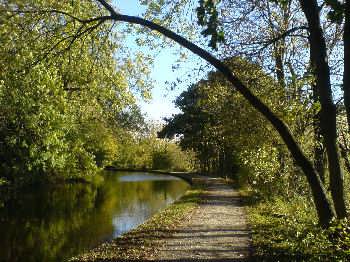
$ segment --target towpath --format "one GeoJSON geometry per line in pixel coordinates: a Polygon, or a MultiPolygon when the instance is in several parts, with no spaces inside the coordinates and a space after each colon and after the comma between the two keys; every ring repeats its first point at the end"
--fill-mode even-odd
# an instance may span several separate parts
{"type": "Polygon", "coordinates": [[[240,198],[239,193],[226,184],[222,178],[209,178],[200,182],[205,184],[204,190],[199,205],[192,214],[189,219],[174,229],[171,235],[165,239],[158,240],[155,244],[159,247],[154,258],[156,260],[175,260],[186,261],[190,260],[211,261],[247,261],[250,253],[250,233],[247,225],[245,211],[240,198]]]}

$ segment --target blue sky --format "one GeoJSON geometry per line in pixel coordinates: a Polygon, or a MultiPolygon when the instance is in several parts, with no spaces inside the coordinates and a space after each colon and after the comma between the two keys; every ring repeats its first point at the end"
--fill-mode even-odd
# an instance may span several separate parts
{"type": "MultiPolygon", "coordinates": [[[[170,83],[175,82],[178,77],[180,78],[193,70],[198,67],[199,60],[193,57],[181,67],[177,70],[173,72],[172,67],[179,58],[178,52],[178,48],[174,47],[169,47],[161,50],[155,58],[154,67],[153,65],[151,76],[154,81],[154,88],[152,91],[152,99],[150,102],[138,101],[144,114],[145,112],[149,119],[158,121],[165,117],[168,117],[180,111],[174,107],[173,100],[184,90],[185,90],[190,83],[188,82],[178,85],[176,89],[169,92],[170,86],[164,82],[170,83]]],[[[118,0],[115,5],[123,14],[140,16],[145,9],[140,5],[138,0],[118,0]]],[[[136,51],[139,50],[132,37],[126,41],[128,45],[136,51]]],[[[148,50],[142,47],[142,51],[148,50]]]]}

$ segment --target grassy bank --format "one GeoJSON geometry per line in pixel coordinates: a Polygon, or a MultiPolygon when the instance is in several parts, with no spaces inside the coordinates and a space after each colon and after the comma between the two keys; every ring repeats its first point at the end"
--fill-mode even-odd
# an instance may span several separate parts
{"type": "Polygon", "coordinates": [[[277,199],[266,201],[254,201],[254,196],[246,193],[248,219],[252,230],[252,237],[254,249],[254,261],[350,261],[350,229],[349,224],[345,221],[342,223],[334,224],[330,229],[326,230],[321,229],[317,222],[317,216],[315,210],[309,200],[303,197],[286,200],[281,199],[277,199]]]}
{"type": "MultiPolygon", "coordinates": [[[[172,229],[188,218],[196,207],[200,198],[201,190],[199,186],[196,186],[187,191],[184,196],[159,213],[158,213],[137,228],[109,242],[105,243],[86,253],[73,258],[69,261],[103,261],[133,259],[150,258],[155,254],[154,245],[155,240],[165,238],[171,234],[172,229]]],[[[161,246],[161,242],[156,244],[161,246]]]]}

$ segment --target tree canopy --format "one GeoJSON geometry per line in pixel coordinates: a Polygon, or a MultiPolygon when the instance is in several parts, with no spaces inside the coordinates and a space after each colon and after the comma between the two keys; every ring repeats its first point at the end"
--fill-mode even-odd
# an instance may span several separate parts
{"type": "MultiPolygon", "coordinates": [[[[170,2],[160,1],[144,1],[150,8],[148,14],[149,20],[137,17],[120,14],[110,2],[102,0],[94,1],[77,1],[72,4],[34,1],[29,3],[20,1],[13,3],[5,2],[1,7],[8,16],[9,27],[17,24],[10,22],[17,19],[22,22],[27,18],[31,21],[37,21],[25,31],[32,32],[38,25],[39,37],[45,36],[44,47],[33,53],[35,70],[46,63],[50,64],[50,57],[64,57],[65,51],[74,47],[76,43],[84,43],[90,39],[93,43],[87,50],[88,55],[94,55],[95,43],[103,40],[113,46],[116,42],[115,38],[111,38],[109,32],[114,32],[110,28],[122,22],[141,25],[157,32],[173,40],[208,62],[218,70],[230,84],[231,88],[237,90],[271,125],[277,132],[295,161],[305,175],[311,190],[321,224],[327,226],[334,217],[343,218],[347,216],[344,191],[344,178],[337,138],[339,127],[337,120],[337,109],[332,88],[332,70],[328,57],[334,46],[338,47],[341,41],[342,27],[346,32],[350,22],[347,16],[348,1],[343,5],[336,1],[319,2],[315,0],[311,1],[263,1],[259,4],[252,5],[256,1],[174,1],[170,2]],[[283,108],[291,111],[295,108],[314,108],[313,121],[313,134],[317,141],[315,145],[315,159],[309,155],[299,137],[306,129],[299,116],[293,116],[297,126],[290,129],[287,124],[293,118],[275,110],[275,105],[253,90],[249,82],[245,82],[244,78],[239,76],[238,70],[226,65],[224,59],[219,59],[203,48],[161,25],[162,21],[156,17],[163,14],[162,10],[171,14],[166,22],[171,26],[171,21],[181,19],[181,16],[173,15],[188,3],[195,7],[198,25],[204,28],[202,32],[205,36],[210,36],[209,45],[214,48],[225,39],[225,35],[240,37],[240,33],[247,33],[248,29],[236,32],[237,25],[248,28],[253,28],[263,38],[247,38],[240,42],[238,46],[250,46],[250,51],[256,49],[267,50],[262,57],[252,52],[248,53],[241,49],[241,55],[249,57],[251,61],[269,61],[262,65],[264,71],[272,77],[270,81],[274,86],[273,90],[282,90],[286,103],[283,108]],[[332,201],[327,199],[323,169],[327,169],[332,201]],[[318,144],[322,145],[326,153],[328,166],[324,168],[320,163],[323,156],[320,152],[318,144]],[[304,65],[300,70],[297,65],[300,57],[304,65]],[[253,6],[247,14],[243,9],[247,6],[253,6]],[[328,16],[330,23],[324,23],[328,16]],[[263,34],[262,27],[269,34],[263,34]],[[251,25],[244,24],[251,20],[251,25]],[[340,19],[344,15],[344,22],[340,19]],[[340,23],[341,29],[337,31],[340,23]],[[306,33],[296,34],[301,31],[306,33]],[[97,37],[92,37],[98,32],[97,37]]],[[[117,93],[114,80],[106,87],[106,81],[97,83],[96,104],[104,111],[121,110],[130,96],[121,83],[117,93]],[[118,97],[117,104],[109,98],[110,93],[118,97]]],[[[344,33],[344,69],[343,82],[345,115],[349,117],[349,109],[347,104],[348,82],[346,71],[348,60],[347,35],[344,33]]],[[[116,69],[111,47],[104,50],[110,55],[105,56],[99,51],[96,60],[106,62],[99,65],[98,69],[111,65],[109,77],[118,77],[118,71],[111,73],[116,69]]],[[[233,41],[223,46],[218,54],[232,54],[236,47],[235,37],[230,37],[233,41]]],[[[210,114],[205,113],[201,116],[211,123],[210,114]]],[[[257,83],[256,90],[264,90],[261,83],[257,83]]],[[[63,73],[58,69],[50,74],[63,73]]],[[[86,153],[84,159],[92,158],[86,153]]],[[[20,31],[27,23],[18,27],[20,31]]]]}

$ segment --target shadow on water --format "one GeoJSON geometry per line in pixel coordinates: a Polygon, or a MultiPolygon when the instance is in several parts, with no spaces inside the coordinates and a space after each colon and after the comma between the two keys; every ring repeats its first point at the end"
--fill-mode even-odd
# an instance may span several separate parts
{"type": "Polygon", "coordinates": [[[105,174],[105,182],[99,186],[91,184],[66,184],[55,186],[34,186],[5,199],[4,204],[0,209],[0,261],[22,262],[38,262],[42,261],[49,262],[63,261],[68,258],[96,246],[102,242],[110,240],[142,223],[153,214],[182,195],[188,187],[186,183],[178,179],[144,174],[133,174],[121,172],[117,174],[105,174]],[[128,175],[128,179],[122,178],[128,175]]]}

